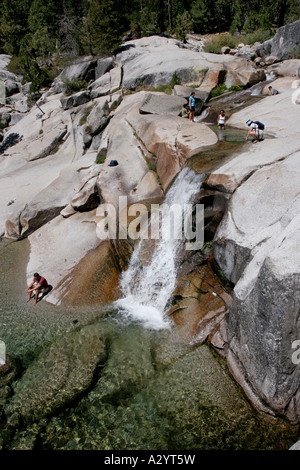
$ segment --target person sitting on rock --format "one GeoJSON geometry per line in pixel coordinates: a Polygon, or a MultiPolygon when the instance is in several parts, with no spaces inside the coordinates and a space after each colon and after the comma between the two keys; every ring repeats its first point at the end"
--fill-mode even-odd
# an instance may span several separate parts
{"type": "Polygon", "coordinates": [[[34,304],[32,305],[36,305],[40,293],[44,294],[48,292],[49,286],[47,281],[44,277],[39,275],[39,273],[35,273],[32,281],[28,287],[27,287],[26,291],[28,294],[28,298],[26,302],[29,302],[31,298],[33,291],[34,293],[34,298],[35,296],[34,304]]]}
{"type": "Polygon", "coordinates": [[[268,89],[269,89],[269,93],[270,95],[274,95],[279,94],[278,90],[277,90],[271,86],[269,86],[268,89]]]}

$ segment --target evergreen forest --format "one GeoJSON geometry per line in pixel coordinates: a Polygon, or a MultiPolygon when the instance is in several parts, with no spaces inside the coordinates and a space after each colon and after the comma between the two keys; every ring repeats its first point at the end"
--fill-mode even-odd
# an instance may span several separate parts
{"type": "Polygon", "coordinates": [[[238,35],[242,33],[252,33],[258,30],[265,33],[264,38],[271,37],[278,27],[300,19],[300,0],[136,0],[1,0],[0,21],[0,52],[12,55],[11,67],[15,73],[22,73],[27,80],[35,81],[37,86],[44,84],[52,80],[51,70],[57,61],[82,55],[102,55],[109,54],[117,48],[125,34],[131,31],[133,38],[154,33],[173,35],[184,40],[187,33],[193,32],[202,35],[228,31],[232,35],[238,35]]]}

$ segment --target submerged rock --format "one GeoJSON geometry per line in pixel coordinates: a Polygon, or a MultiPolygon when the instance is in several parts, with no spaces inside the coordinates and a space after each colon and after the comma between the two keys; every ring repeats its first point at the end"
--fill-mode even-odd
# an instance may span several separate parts
{"type": "Polygon", "coordinates": [[[57,411],[81,396],[93,383],[98,364],[103,365],[106,360],[107,354],[105,340],[101,337],[101,330],[94,325],[89,325],[72,331],[55,341],[49,348],[45,349],[41,356],[29,366],[14,388],[14,395],[5,409],[9,421],[18,414],[26,423],[36,421],[57,411]]]}

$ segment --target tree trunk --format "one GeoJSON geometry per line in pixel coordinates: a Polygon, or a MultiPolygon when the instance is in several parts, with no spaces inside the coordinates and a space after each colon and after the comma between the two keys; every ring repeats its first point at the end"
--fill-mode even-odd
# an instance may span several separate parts
{"type": "Polygon", "coordinates": [[[172,4],[172,0],[168,0],[168,8],[169,24],[169,28],[172,29],[172,4]]]}

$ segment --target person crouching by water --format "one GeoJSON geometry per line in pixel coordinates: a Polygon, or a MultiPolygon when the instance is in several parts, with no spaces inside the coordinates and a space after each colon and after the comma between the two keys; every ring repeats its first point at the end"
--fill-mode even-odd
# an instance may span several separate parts
{"type": "Polygon", "coordinates": [[[265,128],[264,127],[264,125],[258,121],[255,122],[251,120],[246,121],[246,125],[250,128],[246,137],[246,142],[250,136],[254,138],[253,139],[252,142],[256,142],[264,140],[262,131],[261,133],[260,130],[260,124],[262,126],[261,129],[265,128]]]}
{"type": "Polygon", "coordinates": [[[40,293],[44,294],[48,292],[49,286],[47,280],[42,276],[41,276],[37,273],[35,273],[32,281],[26,290],[28,294],[28,298],[26,302],[29,302],[32,296],[33,291],[35,299],[33,305],[36,305],[40,293]]]}
{"type": "Polygon", "coordinates": [[[220,130],[221,130],[225,129],[226,119],[225,111],[223,110],[222,109],[219,115],[217,121],[218,119],[218,126],[220,130]]]}
{"type": "Polygon", "coordinates": [[[189,116],[189,109],[188,104],[184,104],[182,109],[181,112],[181,117],[186,118],[190,117],[189,116]]]}
{"type": "Polygon", "coordinates": [[[194,122],[195,104],[195,92],[192,92],[190,96],[188,101],[189,109],[189,121],[190,119],[193,123],[194,122]]]}

